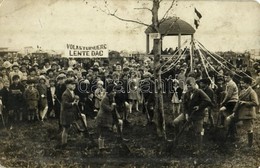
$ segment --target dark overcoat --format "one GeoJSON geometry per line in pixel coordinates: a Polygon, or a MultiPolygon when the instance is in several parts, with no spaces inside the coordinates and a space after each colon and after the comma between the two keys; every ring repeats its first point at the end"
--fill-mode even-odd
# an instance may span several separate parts
{"type": "Polygon", "coordinates": [[[72,105],[74,98],[70,91],[67,88],[62,95],[61,108],[60,119],[61,125],[66,126],[68,126],[74,122],[77,118],[77,109],[76,105],[72,105]]]}
{"type": "Polygon", "coordinates": [[[113,113],[112,109],[113,111],[112,103],[108,96],[107,95],[102,99],[100,108],[98,112],[96,121],[97,121],[98,126],[103,127],[112,127],[113,122],[113,118],[112,111],[113,113]]]}
{"type": "Polygon", "coordinates": [[[204,109],[212,104],[210,99],[205,92],[200,89],[194,89],[193,93],[192,93],[189,91],[185,93],[184,98],[183,104],[184,106],[184,113],[189,115],[191,120],[199,120],[203,119],[205,115],[204,113],[204,109]],[[198,110],[194,111],[194,107],[197,106],[200,108],[198,110]]]}

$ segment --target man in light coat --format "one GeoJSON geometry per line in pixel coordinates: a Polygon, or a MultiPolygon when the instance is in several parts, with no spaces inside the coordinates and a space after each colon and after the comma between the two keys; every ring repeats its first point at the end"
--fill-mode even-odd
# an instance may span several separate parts
{"type": "MultiPolygon", "coordinates": [[[[259,101],[256,92],[251,88],[252,80],[250,77],[243,77],[240,83],[242,89],[239,95],[239,100],[233,111],[233,113],[228,117],[229,129],[230,130],[234,130],[237,122],[242,120],[244,125],[244,129],[247,131],[248,137],[248,147],[252,147],[253,141],[253,120],[256,119],[256,108],[259,104],[259,101]]],[[[231,135],[232,139],[235,136],[233,131],[229,133],[233,134],[231,135]]]]}

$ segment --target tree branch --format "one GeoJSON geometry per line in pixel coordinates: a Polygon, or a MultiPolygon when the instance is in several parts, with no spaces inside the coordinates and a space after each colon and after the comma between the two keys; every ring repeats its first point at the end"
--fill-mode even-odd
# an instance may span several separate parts
{"type": "Polygon", "coordinates": [[[153,0],[152,16],[152,21],[153,29],[157,32],[159,32],[159,22],[158,15],[158,11],[160,7],[160,3],[159,0],[153,0]]]}
{"type": "Polygon", "coordinates": [[[151,12],[152,12],[152,10],[148,8],[144,7],[140,8],[135,8],[133,9],[140,10],[147,10],[151,12]]]}
{"type": "MultiPolygon", "coordinates": [[[[166,20],[166,19],[168,15],[168,14],[173,7],[173,6],[176,1],[177,0],[172,0],[172,2],[170,6],[166,12],[165,13],[160,22],[161,23],[166,20]]],[[[161,2],[162,0],[159,1],[161,2]]]]}
{"type": "MultiPolygon", "coordinates": [[[[106,10],[105,10],[100,7],[98,7],[99,10],[108,15],[116,18],[119,20],[127,22],[130,22],[146,26],[147,27],[151,26],[150,25],[142,22],[138,20],[126,19],[121,17],[117,15],[116,16],[117,9],[113,12],[112,13],[108,7],[108,2],[105,0],[104,0],[105,4],[105,6],[106,10]]],[[[147,8],[148,9],[151,11],[151,9],[147,8]]]]}
{"type": "Polygon", "coordinates": [[[122,21],[129,22],[130,22],[143,25],[148,27],[151,25],[142,22],[140,21],[135,20],[127,19],[122,18],[112,13],[107,13],[107,14],[116,18],[122,21]]]}

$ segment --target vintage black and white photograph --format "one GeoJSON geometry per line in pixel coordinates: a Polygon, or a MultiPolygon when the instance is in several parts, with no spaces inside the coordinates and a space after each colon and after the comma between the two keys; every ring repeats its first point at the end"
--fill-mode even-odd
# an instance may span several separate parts
{"type": "Polygon", "coordinates": [[[155,168],[260,168],[260,162],[260,4],[260,0],[0,0],[0,146],[0,167],[7,168],[155,168]]]}

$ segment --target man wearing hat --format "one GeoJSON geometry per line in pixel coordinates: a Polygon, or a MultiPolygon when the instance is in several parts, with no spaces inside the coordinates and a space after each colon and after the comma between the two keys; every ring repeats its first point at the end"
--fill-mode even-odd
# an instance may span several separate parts
{"type": "Polygon", "coordinates": [[[78,100],[79,102],[78,96],[75,95],[74,91],[76,87],[76,85],[75,80],[71,79],[68,79],[65,81],[66,89],[62,95],[61,102],[61,107],[60,120],[62,128],[61,143],[62,147],[65,147],[67,144],[68,130],[73,122],[76,120],[78,111],[77,110],[78,100]]]}

